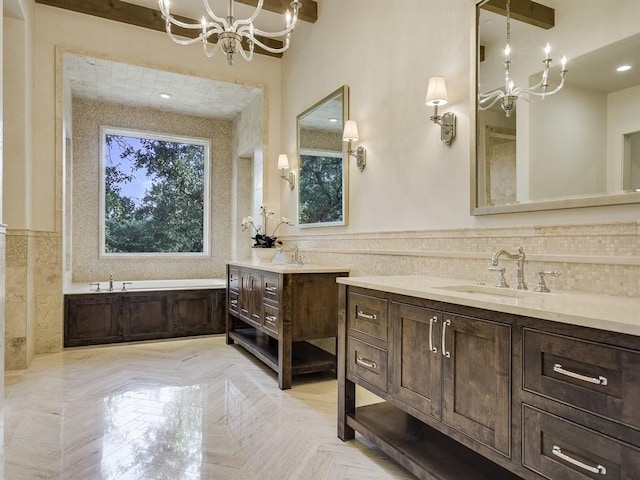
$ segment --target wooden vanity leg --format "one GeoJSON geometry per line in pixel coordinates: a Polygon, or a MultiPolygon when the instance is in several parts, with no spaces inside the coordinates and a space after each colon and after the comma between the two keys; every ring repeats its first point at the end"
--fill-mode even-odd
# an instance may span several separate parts
{"type": "Polygon", "coordinates": [[[278,344],[278,387],[282,390],[291,388],[292,378],[292,335],[291,322],[285,321],[282,322],[282,331],[280,332],[278,344]]]}
{"type": "Polygon", "coordinates": [[[226,319],[226,345],[230,345],[234,344],[234,339],[230,338],[229,334],[234,328],[234,321],[235,321],[233,316],[227,312],[226,319]]]}
{"type": "Polygon", "coordinates": [[[338,437],[344,441],[354,439],[355,433],[353,429],[347,425],[347,415],[355,412],[355,384],[346,378],[346,285],[339,285],[339,299],[338,322],[337,347],[337,365],[338,387],[338,437]]]}

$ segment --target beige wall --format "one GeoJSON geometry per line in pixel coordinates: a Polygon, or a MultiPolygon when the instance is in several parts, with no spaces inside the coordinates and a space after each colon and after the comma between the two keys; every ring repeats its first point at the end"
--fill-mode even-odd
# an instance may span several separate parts
{"type": "MultiPolygon", "coordinates": [[[[5,336],[5,235],[6,231],[3,222],[3,215],[2,211],[3,199],[3,171],[4,129],[3,80],[4,75],[3,58],[4,45],[3,38],[3,26],[0,22],[0,358],[4,358],[5,336]]],[[[0,410],[2,410],[4,405],[4,363],[0,361],[0,410]]],[[[4,6],[3,0],[0,0],[0,10],[3,10],[4,6]]],[[[4,426],[0,426],[0,433],[4,434],[4,426]]],[[[0,450],[4,456],[4,450],[3,446],[0,450]]]]}
{"type": "Polygon", "coordinates": [[[231,207],[232,154],[233,122],[229,120],[217,120],[77,99],[73,103],[73,226],[72,244],[73,260],[73,282],[106,281],[112,272],[117,280],[129,280],[183,278],[203,278],[224,277],[225,263],[230,257],[231,245],[231,219],[229,214],[231,207]],[[164,134],[210,139],[210,228],[209,245],[210,253],[206,258],[169,256],[140,258],[101,256],[99,232],[100,220],[100,126],[125,128],[164,134]]]}
{"type": "MultiPolygon", "coordinates": [[[[350,265],[355,274],[421,273],[493,281],[486,267],[491,255],[498,247],[514,250],[522,244],[529,255],[528,282],[535,282],[535,270],[543,267],[561,269],[567,274],[548,283],[560,287],[634,295],[640,293],[640,238],[638,234],[638,204],[484,216],[470,216],[470,116],[473,103],[470,93],[471,29],[475,2],[471,0],[440,1],[404,0],[401,8],[394,8],[389,1],[351,0],[322,0],[318,23],[300,25],[296,30],[291,47],[283,59],[283,91],[282,150],[292,155],[296,150],[296,116],[343,83],[350,86],[350,118],[357,121],[362,144],[367,148],[367,168],[361,174],[350,159],[349,206],[349,225],[344,227],[287,230],[287,244],[300,244],[308,261],[350,265]],[[446,77],[450,103],[443,109],[457,114],[457,137],[449,148],[439,140],[440,129],[428,120],[433,111],[423,105],[429,77],[438,75],[446,77]],[[379,25],[393,26],[393,35],[380,35],[379,25]],[[356,31],[345,43],[343,33],[353,30],[357,19],[356,31]],[[618,251],[617,244],[626,244],[626,250],[618,251]]],[[[607,35],[628,35],[633,27],[630,12],[638,9],[638,2],[629,1],[619,26],[605,25],[587,42],[602,42],[607,35]]],[[[295,217],[297,196],[281,185],[280,192],[283,215],[295,217]]],[[[573,38],[572,46],[582,48],[584,42],[573,38]]]]}

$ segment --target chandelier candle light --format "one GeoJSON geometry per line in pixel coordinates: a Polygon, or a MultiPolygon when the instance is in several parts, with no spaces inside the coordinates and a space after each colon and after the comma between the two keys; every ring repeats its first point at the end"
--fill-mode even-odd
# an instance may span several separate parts
{"type": "Polygon", "coordinates": [[[202,0],[208,19],[203,15],[200,23],[188,23],[177,19],[170,13],[170,0],[158,0],[159,6],[165,20],[165,27],[168,35],[176,44],[187,45],[202,42],[205,55],[211,58],[220,48],[226,56],[229,65],[233,65],[234,55],[239,52],[245,60],[249,61],[253,58],[254,46],[256,45],[269,52],[277,54],[286,51],[289,47],[291,34],[298,20],[298,11],[302,4],[300,0],[294,0],[290,3],[293,13],[287,10],[285,28],[277,32],[268,32],[255,28],[253,23],[261,11],[265,0],[258,0],[257,7],[249,19],[235,19],[233,0],[229,0],[227,17],[218,17],[213,11],[208,0],[202,0]],[[176,37],[171,30],[172,25],[182,28],[201,31],[196,38],[185,39],[176,37]],[[282,48],[275,48],[268,46],[257,37],[278,38],[284,37],[284,42],[282,48]],[[208,39],[213,36],[218,36],[214,48],[209,48],[208,39]],[[243,39],[248,45],[248,54],[243,46],[243,39]]]}
{"type": "Polygon", "coordinates": [[[512,112],[515,108],[517,99],[520,98],[530,102],[535,98],[543,99],[558,92],[563,88],[565,81],[567,72],[566,65],[567,61],[566,56],[563,56],[561,61],[560,82],[556,88],[547,92],[549,72],[552,61],[550,54],[551,49],[548,42],[544,50],[545,54],[545,59],[543,60],[544,68],[540,82],[532,87],[526,88],[516,87],[515,83],[511,78],[510,13],[510,0],[508,0],[506,5],[507,31],[507,43],[504,51],[505,57],[505,86],[485,94],[478,93],[478,105],[480,110],[486,110],[492,107],[496,102],[500,101],[501,107],[505,113],[506,117],[510,117],[512,112]]]}

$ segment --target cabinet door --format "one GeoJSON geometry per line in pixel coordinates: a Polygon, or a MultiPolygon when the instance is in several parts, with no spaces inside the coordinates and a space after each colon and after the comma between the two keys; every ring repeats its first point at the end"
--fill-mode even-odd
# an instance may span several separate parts
{"type": "Polygon", "coordinates": [[[443,316],[442,333],[443,347],[443,407],[442,418],[445,423],[484,444],[508,456],[510,455],[510,366],[511,327],[484,320],[454,315],[445,312],[443,316]]]}
{"type": "Polygon", "coordinates": [[[176,335],[195,335],[213,333],[213,293],[205,291],[193,291],[172,294],[170,312],[172,334],[176,335]]]}
{"type": "Polygon", "coordinates": [[[240,317],[257,327],[261,325],[261,311],[262,305],[261,282],[261,277],[253,273],[245,271],[240,271],[240,317]]]}
{"type": "Polygon", "coordinates": [[[167,337],[170,335],[169,322],[167,310],[168,294],[160,294],[155,292],[149,295],[141,294],[128,294],[124,297],[123,304],[123,333],[125,341],[130,341],[151,339],[167,337]]]}
{"type": "Polygon", "coordinates": [[[89,294],[85,295],[67,296],[65,300],[65,347],[96,344],[114,343],[122,341],[121,322],[121,296],[104,293],[93,295],[89,294]]]}
{"type": "Polygon", "coordinates": [[[442,359],[439,344],[442,320],[441,313],[429,309],[393,302],[391,310],[392,337],[391,341],[392,359],[390,375],[391,393],[408,404],[426,414],[441,419],[441,391],[442,359]]]}

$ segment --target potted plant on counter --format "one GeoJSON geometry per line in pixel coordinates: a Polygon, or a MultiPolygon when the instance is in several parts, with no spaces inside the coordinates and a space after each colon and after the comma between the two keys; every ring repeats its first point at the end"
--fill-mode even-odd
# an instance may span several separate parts
{"type": "Polygon", "coordinates": [[[282,242],[277,238],[276,233],[280,226],[284,224],[291,226],[295,225],[288,218],[284,217],[277,223],[270,235],[267,232],[268,221],[275,216],[275,212],[269,209],[267,205],[263,204],[260,208],[260,215],[262,219],[262,224],[257,225],[251,216],[244,217],[241,223],[242,230],[252,229],[254,243],[252,247],[252,254],[255,259],[262,262],[267,262],[272,260],[276,253],[276,249],[282,246],[282,242]]]}

